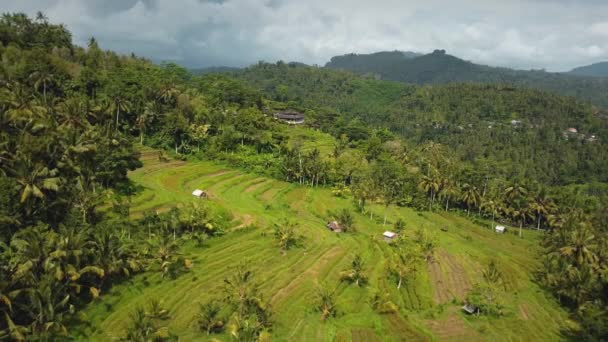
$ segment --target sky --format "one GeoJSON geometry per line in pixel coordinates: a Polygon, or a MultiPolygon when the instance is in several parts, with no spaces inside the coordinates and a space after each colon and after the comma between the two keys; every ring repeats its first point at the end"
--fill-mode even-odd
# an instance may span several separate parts
{"type": "Polygon", "coordinates": [[[93,35],[102,47],[124,53],[133,53],[158,61],[172,61],[188,67],[229,66],[245,66],[261,61],[274,62],[280,60],[323,65],[333,56],[349,53],[366,53],[397,50],[428,53],[436,49],[445,49],[447,53],[476,63],[522,69],[545,69],[549,71],[567,71],[574,67],[608,60],[608,0],[372,0],[368,1],[356,0],[0,0],[0,11],[5,12],[23,12],[32,15],[41,10],[52,23],[64,23],[72,33],[75,44],[83,46],[93,35]]]}

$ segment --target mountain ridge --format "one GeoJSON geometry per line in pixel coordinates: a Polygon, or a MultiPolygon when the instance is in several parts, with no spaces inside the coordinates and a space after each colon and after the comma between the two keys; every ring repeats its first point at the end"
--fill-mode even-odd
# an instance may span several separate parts
{"type": "Polygon", "coordinates": [[[608,77],[608,60],[603,62],[593,63],[593,64],[582,66],[575,68],[568,72],[569,74],[581,76],[594,77],[608,77]]]}
{"type": "Polygon", "coordinates": [[[477,64],[446,53],[445,50],[436,50],[431,53],[412,58],[386,58],[387,52],[363,55],[351,54],[332,57],[325,67],[331,69],[344,70],[362,74],[373,74],[375,78],[387,80],[418,84],[471,83],[492,83],[509,84],[520,87],[533,88],[549,91],[557,94],[575,97],[601,107],[608,108],[608,79],[564,73],[547,72],[543,70],[521,70],[477,64]]]}

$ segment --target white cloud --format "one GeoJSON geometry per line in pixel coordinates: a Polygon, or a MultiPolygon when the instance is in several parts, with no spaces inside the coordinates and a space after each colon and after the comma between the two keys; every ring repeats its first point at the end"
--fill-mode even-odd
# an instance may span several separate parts
{"type": "Polygon", "coordinates": [[[594,34],[602,36],[608,36],[608,21],[604,21],[606,22],[599,22],[595,23],[591,26],[589,31],[594,34]]]}
{"type": "Polygon", "coordinates": [[[72,32],[76,43],[83,44],[94,35],[104,47],[127,53],[131,52],[158,60],[172,58],[189,66],[226,65],[246,65],[261,60],[295,60],[307,63],[324,64],[332,56],[351,52],[366,53],[382,50],[409,50],[426,53],[441,47],[456,56],[479,63],[522,68],[546,68],[550,70],[563,70],[608,58],[608,23],[605,16],[608,11],[608,4],[599,0],[580,1],[568,0],[462,0],[457,3],[438,0],[377,0],[373,2],[361,0],[224,0],[176,0],[172,1],[152,0],[3,0],[4,11],[24,11],[32,15],[38,10],[45,12],[52,21],[65,23],[72,32]]]}

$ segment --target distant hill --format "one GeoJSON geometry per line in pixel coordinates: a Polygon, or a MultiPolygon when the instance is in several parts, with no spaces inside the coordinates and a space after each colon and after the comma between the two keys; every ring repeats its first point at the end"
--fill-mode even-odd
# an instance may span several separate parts
{"type": "Polygon", "coordinates": [[[325,65],[326,68],[346,70],[361,73],[372,73],[376,78],[418,84],[439,84],[459,82],[464,83],[472,82],[476,83],[511,84],[516,86],[540,89],[563,95],[572,96],[608,109],[608,78],[586,77],[564,73],[552,73],[539,70],[515,70],[507,68],[493,67],[473,63],[448,54],[443,50],[436,50],[432,53],[410,58],[400,56],[400,52],[383,52],[365,55],[351,54],[334,57],[325,65]]]}
{"type": "Polygon", "coordinates": [[[370,72],[370,66],[373,70],[373,65],[380,65],[389,66],[396,65],[404,61],[412,59],[423,55],[418,53],[407,51],[409,52],[404,52],[395,50],[397,51],[386,51],[369,54],[345,54],[347,55],[333,57],[326,65],[326,67],[337,69],[344,69],[357,72],[370,72]]]}
{"type": "Polygon", "coordinates": [[[578,67],[570,71],[569,73],[575,75],[595,77],[608,77],[608,62],[600,62],[585,66],[578,67]]]}
{"type": "Polygon", "coordinates": [[[214,67],[198,68],[190,69],[189,71],[194,75],[199,75],[215,73],[227,73],[237,71],[241,69],[237,67],[219,66],[212,66],[214,67]]]}

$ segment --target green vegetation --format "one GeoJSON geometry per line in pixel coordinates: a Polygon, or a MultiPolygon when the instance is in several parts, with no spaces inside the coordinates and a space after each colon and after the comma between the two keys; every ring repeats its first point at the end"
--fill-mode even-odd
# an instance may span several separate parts
{"type": "MultiPolygon", "coordinates": [[[[391,135],[401,136],[411,145],[418,146],[432,142],[442,144],[449,155],[473,172],[488,174],[490,178],[503,177],[514,180],[525,179],[551,185],[559,185],[593,181],[606,182],[607,161],[605,139],[608,135],[608,115],[604,111],[572,99],[553,95],[544,92],[501,85],[457,84],[419,87],[391,82],[364,79],[345,72],[282,63],[272,64],[259,64],[234,75],[265,91],[270,98],[289,102],[291,106],[309,108],[311,126],[320,128],[338,138],[344,134],[352,145],[362,145],[365,140],[380,145],[393,139],[391,135]],[[386,128],[391,131],[378,131],[374,140],[369,126],[386,128]],[[568,128],[576,128],[577,133],[567,133],[568,128]]],[[[366,145],[368,156],[376,152],[366,145]]],[[[466,183],[473,184],[480,181],[467,180],[466,183]]],[[[402,153],[407,151],[396,150],[391,153],[402,153]]]]}
{"type": "Polygon", "coordinates": [[[575,68],[568,73],[582,76],[599,77],[608,77],[608,62],[601,62],[575,68]]]}
{"type": "Polygon", "coordinates": [[[581,132],[606,132],[603,113],[571,100],[532,91],[481,86],[418,87],[361,78],[348,73],[284,64],[261,64],[232,76],[209,74],[196,78],[174,64],[155,65],[141,58],[103,51],[92,38],[86,49],[71,45],[69,32],[40,15],[33,20],[19,14],[5,14],[0,21],[0,243],[0,340],[56,340],[71,337],[82,340],[153,340],[196,339],[205,336],[246,341],[274,339],[351,339],[374,340],[387,335],[396,339],[468,338],[515,339],[555,340],[569,333],[591,339],[606,337],[606,231],[608,190],[603,169],[607,162],[602,141],[562,133],[575,119],[581,132]],[[484,131],[470,127],[469,144],[460,144],[462,136],[443,127],[480,117],[493,120],[521,119],[521,123],[507,123],[484,141],[484,131]],[[307,113],[305,127],[291,127],[271,118],[272,112],[290,107],[307,113]],[[473,318],[458,311],[467,298],[491,314],[473,318]],[[398,227],[400,237],[386,242],[381,235],[388,225],[398,227]],[[495,234],[494,221],[516,228],[516,234],[495,234]],[[337,220],[344,228],[341,234],[326,229],[327,218],[337,220]],[[192,196],[193,189],[205,189],[206,199],[192,196]],[[509,300],[496,301],[495,289],[509,300]],[[498,278],[504,290],[494,288],[498,278]]]}
{"type": "Polygon", "coordinates": [[[516,70],[475,64],[447,54],[444,50],[436,50],[432,53],[418,56],[397,51],[376,53],[367,55],[363,54],[351,54],[332,57],[326,68],[347,70],[364,74],[369,74],[381,79],[419,84],[471,83],[504,84],[547,91],[562,95],[575,97],[602,107],[608,107],[608,101],[605,95],[608,88],[608,79],[597,78],[605,74],[605,65],[600,64],[576,69],[569,73],[554,73],[541,70],[516,70]]]}

